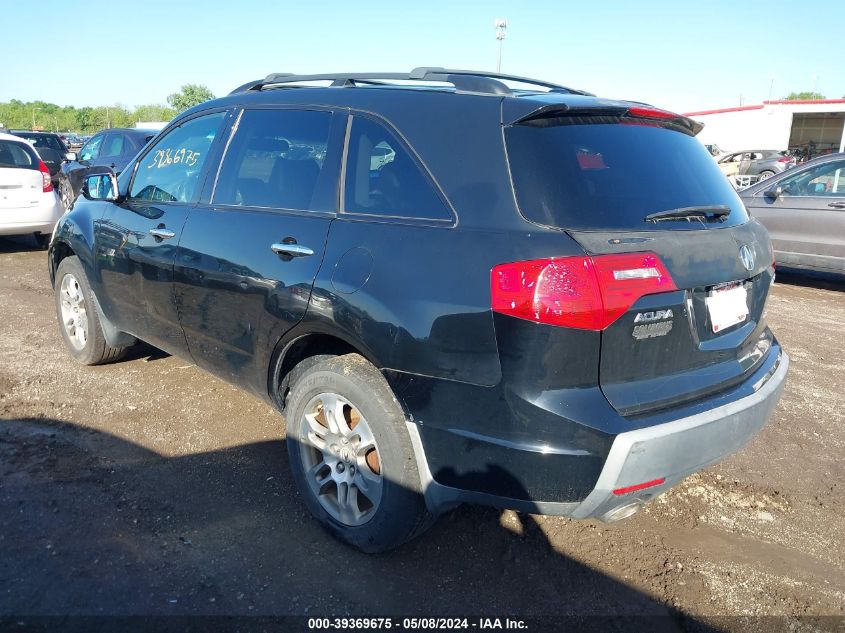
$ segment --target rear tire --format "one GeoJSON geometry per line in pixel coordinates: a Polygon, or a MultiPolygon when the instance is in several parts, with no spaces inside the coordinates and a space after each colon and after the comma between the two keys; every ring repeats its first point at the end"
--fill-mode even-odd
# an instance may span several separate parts
{"type": "Polygon", "coordinates": [[[78,257],[70,256],[62,260],[56,271],[54,290],[55,302],[60,331],[68,351],[75,360],[84,365],[95,365],[117,361],[125,355],[127,347],[112,347],[106,341],[95,305],[95,299],[78,257]]]}
{"type": "Polygon", "coordinates": [[[772,171],[766,170],[767,171],[762,171],[759,176],[759,181],[765,180],[775,175],[776,174],[772,171]]]}
{"type": "Polygon", "coordinates": [[[64,211],[68,211],[74,201],[72,187],[69,181],[65,176],[59,179],[58,188],[58,194],[64,211]]]}
{"type": "Polygon", "coordinates": [[[35,233],[34,236],[36,242],[39,248],[43,249],[47,249],[49,245],[51,239],[51,235],[40,233],[35,233]]]}
{"type": "Polygon", "coordinates": [[[368,553],[381,552],[395,548],[422,533],[434,520],[426,508],[414,452],[406,426],[405,416],[383,376],[375,367],[357,353],[342,356],[325,358],[306,366],[292,385],[286,409],[287,429],[287,446],[294,478],[310,512],[333,536],[368,553]]]}

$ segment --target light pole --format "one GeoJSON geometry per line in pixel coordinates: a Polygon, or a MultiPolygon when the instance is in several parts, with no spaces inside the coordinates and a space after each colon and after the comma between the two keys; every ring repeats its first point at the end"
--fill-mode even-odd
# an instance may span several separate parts
{"type": "Polygon", "coordinates": [[[498,41],[497,68],[497,73],[501,71],[501,62],[503,41],[506,36],[507,22],[505,19],[497,18],[494,21],[494,27],[496,30],[496,38],[498,41]]]}
{"type": "Polygon", "coordinates": [[[36,125],[36,123],[35,112],[41,108],[33,108],[32,111],[32,128],[34,132],[36,125]]]}

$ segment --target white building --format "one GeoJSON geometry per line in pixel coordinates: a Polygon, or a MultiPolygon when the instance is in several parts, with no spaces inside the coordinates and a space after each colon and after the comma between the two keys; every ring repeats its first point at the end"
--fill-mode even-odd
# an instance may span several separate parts
{"type": "Polygon", "coordinates": [[[843,151],[845,143],[845,99],[827,99],[823,100],[780,100],[764,101],[763,104],[685,113],[688,117],[704,123],[705,127],[698,136],[704,144],[715,144],[727,152],[757,149],[792,150],[811,150],[813,155],[835,151],[843,151]]]}

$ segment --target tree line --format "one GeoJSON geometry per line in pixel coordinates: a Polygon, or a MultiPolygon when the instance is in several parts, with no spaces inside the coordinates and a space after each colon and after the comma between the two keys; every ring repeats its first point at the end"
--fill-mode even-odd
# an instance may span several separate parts
{"type": "Polygon", "coordinates": [[[61,106],[43,101],[34,101],[26,102],[14,99],[8,102],[0,102],[0,123],[8,129],[36,129],[48,131],[71,132],[82,134],[91,134],[105,128],[126,127],[134,127],[137,122],[166,122],[186,109],[215,97],[204,85],[185,84],[179,91],[168,96],[169,105],[153,104],[128,107],[121,105],[90,107],[61,106]]]}

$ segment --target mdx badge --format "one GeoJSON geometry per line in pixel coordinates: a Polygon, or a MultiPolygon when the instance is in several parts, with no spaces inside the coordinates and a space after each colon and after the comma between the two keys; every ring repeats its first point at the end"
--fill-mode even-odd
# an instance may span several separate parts
{"type": "Polygon", "coordinates": [[[633,337],[639,340],[642,339],[664,336],[672,330],[673,324],[673,313],[671,309],[665,309],[638,313],[635,317],[634,322],[635,325],[632,332],[633,337]]]}

